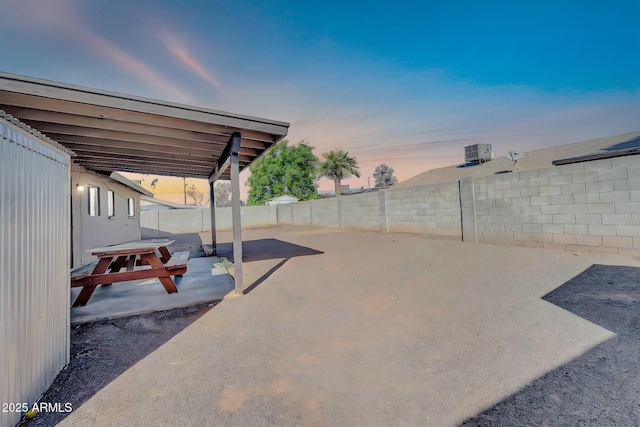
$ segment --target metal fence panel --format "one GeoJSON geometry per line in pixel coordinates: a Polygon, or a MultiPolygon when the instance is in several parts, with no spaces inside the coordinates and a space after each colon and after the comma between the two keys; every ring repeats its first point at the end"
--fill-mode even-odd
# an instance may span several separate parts
{"type": "MultiPolygon", "coordinates": [[[[2,402],[33,404],[53,381],[58,373],[69,362],[69,317],[70,201],[69,154],[5,115],[0,115],[0,365],[0,395],[2,402]]],[[[13,425],[19,421],[20,412],[0,412],[0,426],[13,425]]]]}

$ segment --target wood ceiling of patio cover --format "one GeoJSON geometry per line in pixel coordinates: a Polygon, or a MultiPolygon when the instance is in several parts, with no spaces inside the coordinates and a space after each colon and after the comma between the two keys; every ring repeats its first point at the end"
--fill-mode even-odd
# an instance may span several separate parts
{"type": "MultiPolygon", "coordinates": [[[[198,178],[208,178],[234,132],[240,132],[242,137],[239,155],[239,165],[241,171],[288,133],[288,123],[212,110],[199,107],[161,101],[4,73],[0,73],[0,109],[8,113],[76,153],[75,162],[90,170],[105,173],[116,171],[198,178]]],[[[219,178],[230,179],[228,169],[219,178]]]]}

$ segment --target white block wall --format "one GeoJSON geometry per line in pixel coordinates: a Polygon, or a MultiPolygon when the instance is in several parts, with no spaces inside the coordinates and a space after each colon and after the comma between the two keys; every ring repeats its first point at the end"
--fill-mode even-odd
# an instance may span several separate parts
{"type": "Polygon", "coordinates": [[[378,193],[372,192],[353,195],[342,197],[342,216],[343,228],[354,228],[380,231],[380,213],[379,198],[378,193]]]}
{"type": "MultiPolygon", "coordinates": [[[[141,212],[141,226],[145,235],[153,235],[153,230],[172,233],[196,233],[202,231],[211,230],[210,208],[198,208],[196,209],[178,209],[147,211],[141,212]]],[[[269,206],[241,206],[241,222],[243,227],[277,224],[278,220],[276,216],[276,205],[269,206]]],[[[222,208],[215,208],[216,230],[227,230],[232,228],[232,219],[231,206],[222,208]]]]}
{"type": "Polygon", "coordinates": [[[599,252],[640,255],[640,154],[565,165],[543,169],[473,179],[473,190],[475,194],[475,225],[479,242],[542,247],[581,252],[599,252]]]}
{"type": "MultiPolygon", "coordinates": [[[[640,256],[640,154],[546,168],[474,178],[464,178],[452,182],[398,189],[389,189],[376,192],[272,206],[273,212],[257,214],[259,207],[243,207],[242,225],[293,224],[417,233],[436,237],[495,244],[529,246],[581,252],[606,253],[640,256]]],[[[202,220],[203,230],[208,226],[208,217],[202,220]]]]}
{"type": "Polygon", "coordinates": [[[391,189],[387,191],[387,214],[389,231],[410,232],[450,238],[461,238],[460,202],[458,184],[457,180],[456,182],[413,187],[395,190],[391,189]]]}

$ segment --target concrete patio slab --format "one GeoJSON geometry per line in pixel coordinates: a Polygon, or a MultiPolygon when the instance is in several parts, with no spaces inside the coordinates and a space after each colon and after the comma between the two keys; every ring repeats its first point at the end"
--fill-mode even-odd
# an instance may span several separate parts
{"type": "MultiPolygon", "coordinates": [[[[595,264],[640,265],[640,261],[618,256],[575,255],[559,251],[432,240],[412,234],[382,234],[370,232],[286,226],[279,229],[243,230],[243,240],[274,239],[318,251],[313,255],[270,260],[270,274],[261,280],[250,294],[224,301],[105,387],[65,419],[59,426],[111,425],[346,426],[454,426],[517,391],[535,379],[577,357],[616,334],[540,298],[595,264]]],[[[229,241],[223,232],[218,241],[229,241]]]]}
{"type": "MultiPolygon", "coordinates": [[[[188,263],[187,272],[181,277],[174,278],[179,293],[168,294],[165,289],[157,278],[116,283],[110,286],[98,286],[87,305],[83,307],[71,307],[71,324],[87,323],[99,320],[109,319],[194,305],[206,302],[221,300],[234,289],[234,283],[230,276],[225,273],[212,276],[211,267],[218,261],[216,257],[191,258],[188,263]]],[[[71,288],[71,302],[73,302],[82,288],[71,288]]]]}

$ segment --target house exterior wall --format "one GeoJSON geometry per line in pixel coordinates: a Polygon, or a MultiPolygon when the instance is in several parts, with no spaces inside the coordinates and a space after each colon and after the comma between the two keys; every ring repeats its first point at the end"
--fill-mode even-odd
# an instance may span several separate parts
{"type": "Polygon", "coordinates": [[[140,223],[140,195],[136,192],[87,170],[76,164],[71,165],[72,222],[72,267],[76,268],[87,263],[95,261],[96,258],[86,251],[90,249],[107,245],[121,243],[126,241],[137,240],[141,238],[140,223]],[[88,215],[89,197],[89,186],[99,187],[100,201],[100,214],[96,216],[88,215]],[[107,194],[109,190],[114,192],[115,204],[114,216],[109,217],[107,210],[107,194]],[[135,214],[132,218],[128,214],[128,198],[133,198],[135,205],[135,214]],[[81,184],[85,187],[84,191],[77,191],[77,184],[81,184]]]}
{"type": "MultiPolygon", "coordinates": [[[[0,117],[0,395],[5,403],[23,402],[32,405],[48,387],[69,360],[69,253],[69,155],[19,125],[0,117]]],[[[20,412],[0,412],[0,426],[16,425],[21,416],[20,412]]]]}

